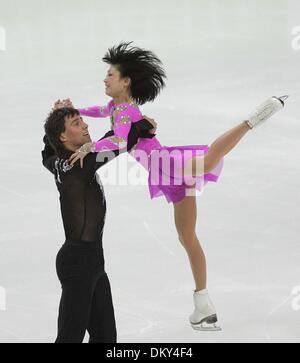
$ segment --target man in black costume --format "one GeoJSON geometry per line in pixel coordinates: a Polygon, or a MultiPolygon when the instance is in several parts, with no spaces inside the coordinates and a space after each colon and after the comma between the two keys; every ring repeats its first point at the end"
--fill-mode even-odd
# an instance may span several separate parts
{"type": "MultiPolygon", "coordinates": [[[[110,284],[105,269],[102,241],[106,210],[106,203],[100,179],[95,171],[120,154],[120,150],[90,153],[86,156],[82,167],[78,160],[74,165],[70,165],[68,158],[83,144],[91,141],[87,126],[76,109],[67,107],[62,107],[51,112],[46,121],[45,126],[46,135],[43,140],[45,145],[42,154],[43,165],[54,175],[56,184],[60,197],[61,211],[65,233],[65,242],[57,254],[56,263],[57,274],[62,286],[62,293],[59,310],[57,343],[82,343],[87,329],[90,337],[89,343],[115,343],[117,339],[115,319],[110,284]]],[[[147,118],[133,124],[128,137],[127,151],[131,150],[140,137],[153,137],[156,125],[154,121],[147,118]]],[[[103,138],[111,136],[114,132],[110,130],[103,138]]]]}

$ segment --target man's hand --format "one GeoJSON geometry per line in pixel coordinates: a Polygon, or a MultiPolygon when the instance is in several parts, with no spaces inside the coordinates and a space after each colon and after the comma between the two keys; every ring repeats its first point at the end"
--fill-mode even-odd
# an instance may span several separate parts
{"type": "Polygon", "coordinates": [[[157,129],[157,123],[153,120],[155,119],[152,119],[144,115],[143,116],[144,120],[145,119],[153,125],[153,129],[149,130],[150,135],[151,134],[155,134],[157,129]]]}
{"type": "Polygon", "coordinates": [[[61,108],[74,108],[72,101],[68,98],[69,99],[60,100],[60,99],[55,102],[53,107],[53,111],[61,108]]]}

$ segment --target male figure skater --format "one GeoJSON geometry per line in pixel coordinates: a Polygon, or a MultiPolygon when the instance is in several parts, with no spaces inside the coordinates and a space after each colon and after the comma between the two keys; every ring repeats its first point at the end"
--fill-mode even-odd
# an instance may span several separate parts
{"type": "MultiPolygon", "coordinates": [[[[68,160],[75,150],[87,142],[91,141],[87,125],[83,120],[77,110],[73,108],[60,108],[56,103],[56,109],[48,117],[44,126],[46,134],[43,139],[45,146],[42,152],[43,165],[55,176],[55,180],[60,196],[61,211],[66,238],[65,242],[57,254],[56,263],[57,274],[62,286],[62,293],[59,310],[57,343],[79,343],[83,341],[87,329],[90,337],[89,343],[113,343],[117,341],[116,327],[109,279],[105,271],[102,243],[103,230],[106,212],[106,203],[103,189],[96,170],[120,154],[122,151],[104,151],[87,155],[83,166],[78,162],[71,166],[68,160]]],[[[147,118],[132,125],[126,151],[131,149],[138,141],[139,137],[150,138],[154,136],[156,123],[152,120],[147,118]]],[[[114,131],[110,131],[103,138],[108,137],[114,131]]]]}

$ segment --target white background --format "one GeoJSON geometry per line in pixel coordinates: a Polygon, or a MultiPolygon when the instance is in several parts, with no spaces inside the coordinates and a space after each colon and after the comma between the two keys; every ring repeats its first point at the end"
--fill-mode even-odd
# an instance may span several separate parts
{"type": "MultiPolygon", "coordinates": [[[[107,48],[120,42],[133,40],[135,45],[153,50],[162,60],[168,75],[167,87],[155,102],[142,107],[142,112],[154,118],[159,124],[158,137],[163,145],[211,144],[215,138],[247,117],[252,108],[272,95],[290,94],[286,108],[260,127],[250,132],[226,158],[223,171],[218,183],[210,183],[198,199],[198,236],[207,254],[208,266],[208,287],[217,309],[223,331],[219,333],[195,332],[188,325],[188,317],[192,311],[193,280],[187,257],[177,238],[173,222],[172,207],[162,198],[151,201],[146,186],[105,186],[108,209],[104,240],[106,267],[112,286],[119,342],[300,342],[300,298],[300,284],[299,193],[300,160],[299,143],[300,121],[300,50],[293,49],[293,28],[300,25],[300,7],[297,1],[196,0],[82,1],[0,0],[0,25],[6,33],[6,50],[0,50],[0,115],[1,119],[0,162],[1,227],[0,234],[0,285],[6,290],[6,311],[0,311],[0,342],[53,342],[56,335],[56,322],[61,289],[55,271],[55,256],[64,239],[58,196],[52,175],[41,165],[43,124],[53,102],[58,98],[70,97],[77,107],[105,103],[109,100],[104,94],[103,81],[107,67],[101,60],[107,48]]],[[[109,127],[109,119],[88,119],[92,136],[100,138],[109,127]]]]}

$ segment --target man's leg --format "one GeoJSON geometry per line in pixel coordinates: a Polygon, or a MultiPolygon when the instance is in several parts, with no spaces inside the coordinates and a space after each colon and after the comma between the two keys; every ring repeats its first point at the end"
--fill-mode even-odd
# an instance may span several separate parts
{"type": "Polygon", "coordinates": [[[83,280],[79,281],[73,278],[71,281],[66,281],[62,283],[62,293],[59,310],[58,325],[58,335],[55,343],[80,343],[83,341],[88,325],[89,317],[91,306],[93,291],[91,284],[88,282],[83,280]]]}
{"type": "Polygon", "coordinates": [[[92,305],[90,313],[90,317],[88,327],[88,331],[90,335],[89,343],[116,343],[117,337],[115,318],[112,298],[110,285],[108,277],[106,273],[103,276],[99,278],[95,287],[92,301],[92,305]]]}

